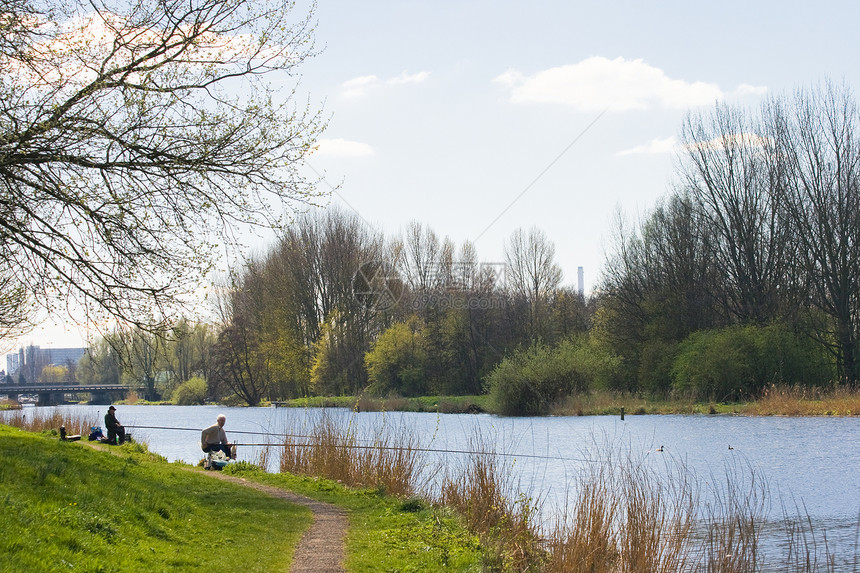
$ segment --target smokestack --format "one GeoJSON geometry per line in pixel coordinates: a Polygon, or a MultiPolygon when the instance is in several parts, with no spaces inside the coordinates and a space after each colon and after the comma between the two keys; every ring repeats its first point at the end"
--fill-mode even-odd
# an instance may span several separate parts
{"type": "Polygon", "coordinates": [[[580,296],[584,296],[584,271],[582,266],[579,266],[577,270],[578,284],[578,292],[580,296]]]}

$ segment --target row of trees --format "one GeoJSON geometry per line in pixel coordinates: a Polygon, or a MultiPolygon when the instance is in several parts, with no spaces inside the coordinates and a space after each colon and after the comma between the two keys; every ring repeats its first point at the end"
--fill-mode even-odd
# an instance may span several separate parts
{"type": "Polygon", "coordinates": [[[522,413],[541,411],[567,394],[599,388],[664,395],[674,393],[714,399],[744,398],[775,382],[820,384],[860,378],[860,144],[858,111],[852,93],[846,87],[827,85],[768,100],[756,111],[720,104],[711,111],[689,116],[684,125],[678,176],[673,191],[633,227],[619,217],[616,239],[599,288],[589,300],[563,286],[552,242],[538,229],[516,231],[505,244],[505,260],[497,264],[481,263],[473,244],[458,245],[414,221],[399,236],[387,238],[355,216],[338,209],[313,212],[291,225],[269,251],[252,259],[218,290],[219,327],[209,354],[208,384],[252,404],[270,398],[367,392],[404,395],[493,393],[503,411],[522,413]]]}
{"type": "Polygon", "coordinates": [[[555,341],[588,328],[587,310],[582,296],[560,287],[561,273],[554,261],[554,247],[540,230],[518,231],[509,239],[505,264],[480,263],[473,245],[466,243],[458,247],[417,222],[410,224],[402,235],[388,240],[356,217],[335,208],[304,217],[288,230],[269,253],[249,262],[233,284],[221,291],[219,308],[223,327],[216,346],[217,379],[252,404],[267,396],[291,397],[312,393],[326,395],[367,391],[411,395],[434,393],[480,394],[484,377],[507,352],[533,338],[555,341]]]}
{"type": "Polygon", "coordinates": [[[830,85],[769,99],[756,111],[719,104],[712,112],[689,116],[682,127],[683,143],[677,188],[632,231],[619,224],[615,252],[607,263],[599,319],[601,330],[623,361],[621,388],[663,388],[673,379],[671,368],[680,343],[698,331],[744,325],[783,324],[800,342],[811,340],[828,353],[838,378],[856,380],[860,377],[858,354],[860,297],[860,118],[854,97],[847,87],[830,85]]]}

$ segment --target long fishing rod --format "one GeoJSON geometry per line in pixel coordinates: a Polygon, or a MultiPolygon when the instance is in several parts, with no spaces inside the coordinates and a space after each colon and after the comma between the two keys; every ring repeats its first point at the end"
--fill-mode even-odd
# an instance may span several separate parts
{"type": "MultiPolygon", "coordinates": [[[[295,434],[284,434],[272,432],[260,432],[248,431],[234,430],[230,429],[230,434],[246,434],[251,435],[274,436],[309,438],[314,436],[295,434]]],[[[201,432],[200,428],[167,427],[159,426],[127,425],[126,428],[145,429],[174,430],[181,431],[190,431],[201,432]]]]}
{"type": "MultiPolygon", "coordinates": [[[[435,453],[462,454],[506,457],[540,459],[563,461],[594,462],[597,460],[556,456],[545,456],[533,454],[488,452],[473,450],[455,450],[402,446],[386,446],[364,445],[336,444],[333,447],[356,449],[404,450],[435,453]]],[[[290,444],[246,443],[236,443],[231,445],[241,446],[292,447],[313,447],[317,444],[306,443],[304,444],[288,443],[290,444]]]]}
{"type": "MultiPolygon", "coordinates": [[[[462,454],[522,458],[582,462],[593,462],[597,460],[556,456],[547,456],[532,454],[489,452],[473,450],[452,450],[437,448],[430,448],[402,446],[359,445],[343,444],[336,444],[335,447],[358,449],[405,450],[434,453],[462,454]]],[[[280,436],[294,438],[310,439],[315,436],[292,434],[282,434],[271,432],[261,432],[230,430],[234,434],[241,434],[271,436],[280,436]]],[[[236,443],[230,445],[243,446],[274,447],[282,447],[286,445],[294,447],[312,447],[316,444],[307,443],[301,444],[269,443],[236,443]]],[[[128,428],[191,431],[201,432],[198,428],[190,428],[155,426],[147,426],[129,425],[128,428]]]]}

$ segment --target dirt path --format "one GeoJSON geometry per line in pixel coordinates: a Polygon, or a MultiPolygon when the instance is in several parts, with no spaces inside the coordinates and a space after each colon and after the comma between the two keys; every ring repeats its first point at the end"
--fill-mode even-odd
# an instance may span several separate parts
{"type": "Polygon", "coordinates": [[[311,499],[285,490],[248,481],[244,479],[215,472],[207,472],[207,475],[256,489],[272,496],[306,506],[313,512],[313,523],[303,536],[296,549],[290,573],[345,573],[343,564],[345,553],[344,544],[348,522],[345,512],[333,505],[311,499]]]}

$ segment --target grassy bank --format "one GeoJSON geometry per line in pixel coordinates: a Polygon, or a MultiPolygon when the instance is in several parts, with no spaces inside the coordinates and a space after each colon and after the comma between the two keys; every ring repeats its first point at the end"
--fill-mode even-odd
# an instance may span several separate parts
{"type": "Polygon", "coordinates": [[[284,488],[317,500],[337,505],[348,510],[350,527],[347,539],[347,570],[351,573],[442,571],[465,572],[486,570],[482,565],[482,549],[477,536],[467,531],[461,524],[460,518],[448,509],[436,507],[418,497],[398,498],[389,496],[383,487],[362,487],[350,488],[332,479],[288,474],[269,474],[244,465],[236,474],[266,484],[284,488]]]}
{"type": "Polygon", "coordinates": [[[0,425],[0,571],[35,572],[70,570],[95,572],[237,570],[266,572],[286,569],[300,535],[310,522],[310,510],[171,465],[134,443],[119,447],[120,457],[81,445],[0,425]]]}
{"type": "MultiPolygon", "coordinates": [[[[297,541],[311,521],[309,510],[250,489],[217,480],[181,464],[170,464],[135,443],[98,452],[79,442],[62,442],[49,434],[36,434],[0,425],[0,570],[20,573],[68,570],[102,572],[233,570],[269,572],[287,570],[297,541]]],[[[480,570],[480,552],[475,539],[450,515],[418,502],[410,503],[388,497],[379,488],[350,490],[332,481],[262,473],[249,463],[236,465],[242,477],[291,489],[349,509],[350,525],[347,560],[350,571],[434,571],[447,568],[452,571],[480,570]]],[[[74,420],[65,420],[67,427],[75,426],[74,420]]]]}
{"type": "Polygon", "coordinates": [[[551,409],[552,415],[620,415],[622,407],[626,415],[663,414],[729,414],[755,416],[860,416],[860,390],[856,387],[814,388],[772,385],[755,399],[742,402],[698,402],[681,399],[657,399],[643,396],[610,392],[597,392],[569,397],[551,409]]]}

